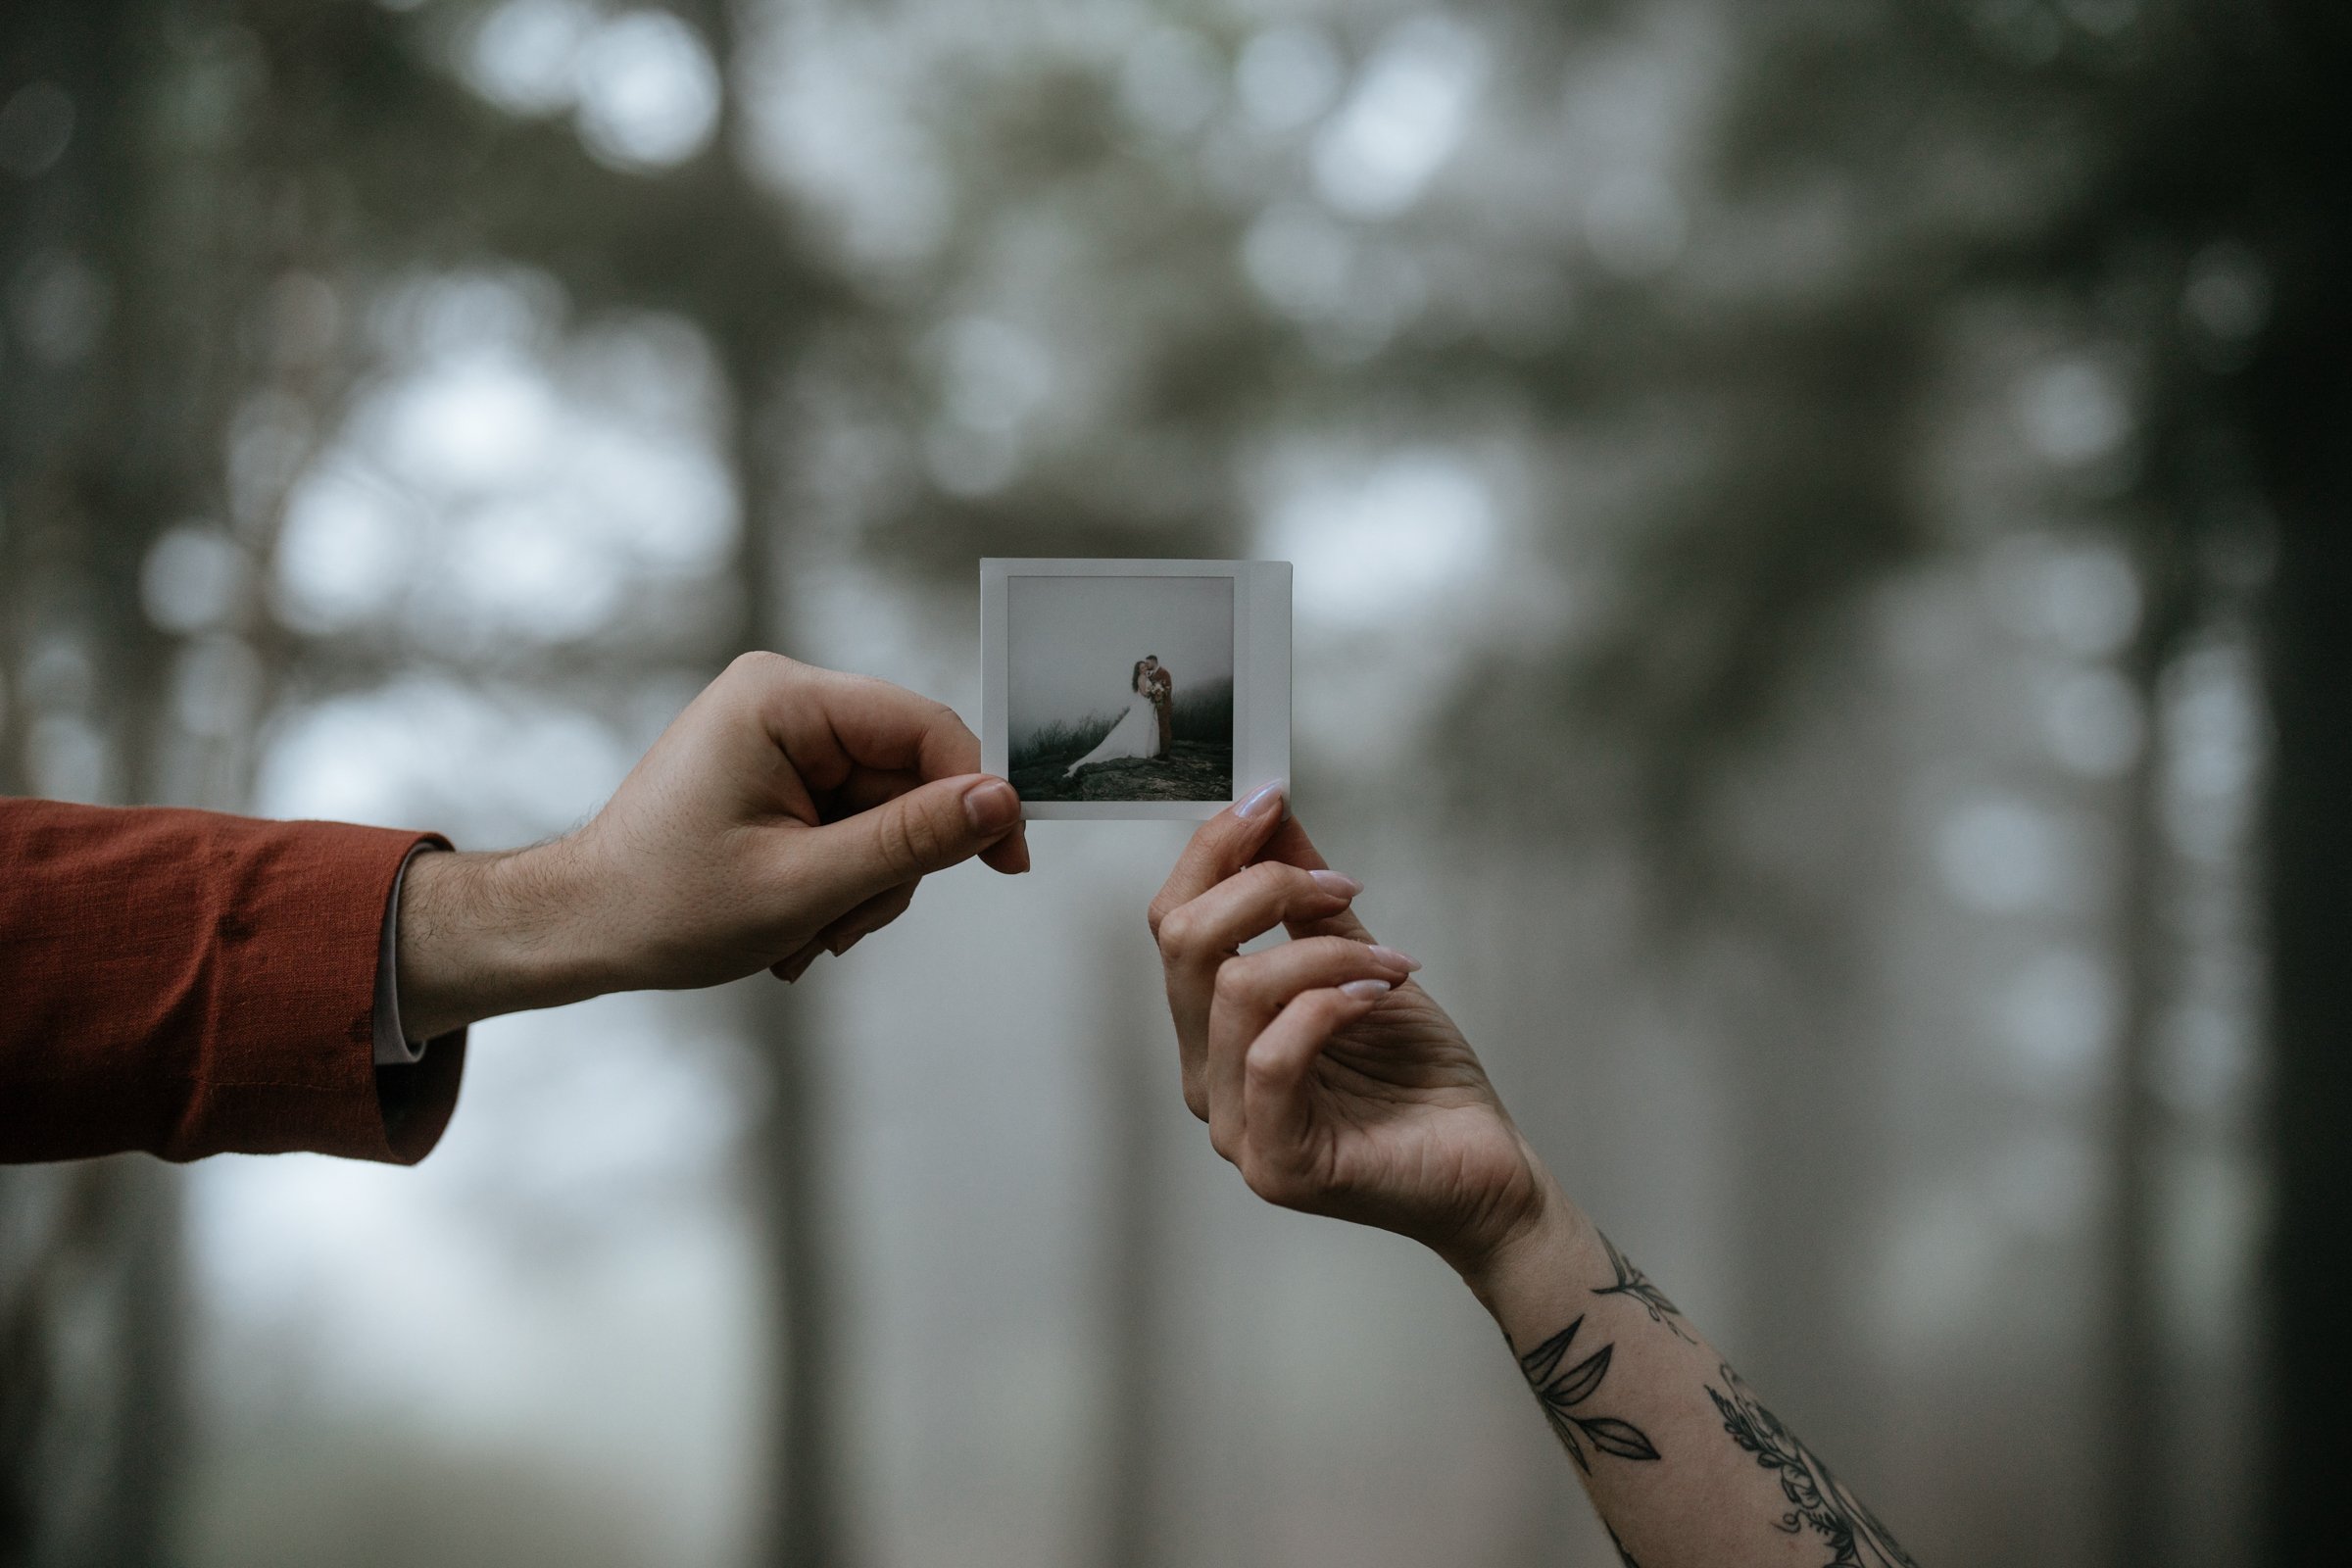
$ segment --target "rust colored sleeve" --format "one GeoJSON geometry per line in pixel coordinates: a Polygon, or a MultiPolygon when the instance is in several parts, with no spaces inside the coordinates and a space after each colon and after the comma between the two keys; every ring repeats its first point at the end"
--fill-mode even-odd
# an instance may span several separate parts
{"type": "Polygon", "coordinates": [[[464,1064],[464,1032],[436,1041],[415,1066],[375,1067],[372,1023],[381,933],[395,877],[411,848],[435,836],[320,822],[277,822],[172,808],[117,809],[0,798],[0,1162],[48,1161],[141,1150],[179,1161],[220,1152],[310,1152],[402,1163],[417,1161],[435,1145],[453,1110],[464,1064]]]}

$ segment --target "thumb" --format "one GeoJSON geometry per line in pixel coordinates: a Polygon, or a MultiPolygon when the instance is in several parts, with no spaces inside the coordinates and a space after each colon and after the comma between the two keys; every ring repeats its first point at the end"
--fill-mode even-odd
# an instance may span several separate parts
{"type": "Polygon", "coordinates": [[[826,909],[840,912],[886,891],[968,859],[1014,829],[1020,821],[1020,801],[1007,781],[988,775],[968,775],[929,783],[808,834],[811,892],[826,909]]]}

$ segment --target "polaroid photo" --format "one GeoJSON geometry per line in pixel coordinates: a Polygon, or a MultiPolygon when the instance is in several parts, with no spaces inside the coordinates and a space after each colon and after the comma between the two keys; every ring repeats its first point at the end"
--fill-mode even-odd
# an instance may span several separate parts
{"type": "Polygon", "coordinates": [[[1209,818],[1233,802],[1237,791],[1291,777],[1292,569],[1288,563],[1151,560],[990,559],[981,562],[983,767],[1012,781],[1028,818],[1209,818]]]}

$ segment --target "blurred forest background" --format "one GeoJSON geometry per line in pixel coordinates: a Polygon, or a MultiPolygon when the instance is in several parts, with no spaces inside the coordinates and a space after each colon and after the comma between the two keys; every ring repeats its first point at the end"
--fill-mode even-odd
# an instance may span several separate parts
{"type": "MultiPolygon", "coordinates": [[[[1277,556],[1297,563],[1301,807],[1383,936],[1418,953],[1566,1183],[1931,1565],[2300,1563],[2330,1548],[2345,1459],[2346,1165],[2352,461],[2340,92],[2352,21],[2334,0],[10,0],[0,42],[0,790],[436,826],[476,848],[553,834],[589,812],[690,692],[747,645],[889,676],[973,711],[979,555],[1277,556]]],[[[483,1025],[454,1129],[415,1172],[290,1158],[0,1171],[0,1563],[35,1565],[1603,1565],[1614,1559],[1479,1309],[1410,1246],[1257,1205],[1182,1112],[1140,908],[1182,838],[1167,824],[1044,824],[1027,882],[941,877],[908,919],[799,987],[624,999],[483,1025]]]]}

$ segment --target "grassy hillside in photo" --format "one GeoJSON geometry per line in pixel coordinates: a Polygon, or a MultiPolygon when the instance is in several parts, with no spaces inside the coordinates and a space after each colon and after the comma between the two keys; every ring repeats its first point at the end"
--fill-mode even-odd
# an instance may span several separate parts
{"type": "Polygon", "coordinates": [[[1074,778],[1066,776],[1067,766],[1099,745],[1117,723],[1118,713],[1096,713],[1074,722],[1053,721],[1013,738],[1007,772],[1024,800],[1223,800],[1232,793],[1233,684],[1228,678],[1179,690],[1171,711],[1171,754],[1165,759],[1126,759],[1090,765],[1074,778]]]}

